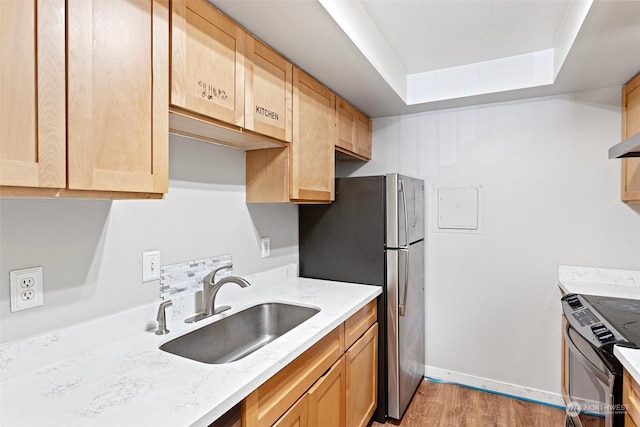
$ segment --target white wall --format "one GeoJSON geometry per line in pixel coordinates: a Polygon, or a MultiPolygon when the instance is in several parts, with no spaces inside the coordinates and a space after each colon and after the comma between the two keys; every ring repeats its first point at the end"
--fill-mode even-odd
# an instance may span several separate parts
{"type": "Polygon", "coordinates": [[[143,250],[158,249],[161,253],[161,264],[165,265],[227,253],[234,257],[234,272],[240,276],[295,262],[298,258],[297,209],[295,205],[246,205],[245,200],[245,153],[241,151],[179,137],[171,136],[170,149],[170,189],[163,200],[126,200],[14,199],[0,198],[0,343],[85,321],[159,300],[159,283],[141,283],[141,254],[143,250]],[[10,314],[9,291],[9,271],[34,266],[44,266],[44,306],[10,314]],[[260,236],[271,236],[271,258],[260,259],[260,236]]]}
{"type": "Polygon", "coordinates": [[[427,251],[426,256],[427,360],[428,372],[456,372],[455,377],[492,388],[508,383],[554,393],[560,393],[560,294],[557,288],[558,264],[612,268],[640,269],[640,211],[620,202],[620,160],[607,160],[607,148],[621,139],[620,87],[569,95],[448,110],[374,120],[373,160],[365,165],[340,165],[339,175],[364,175],[399,172],[424,178],[427,184],[427,251]],[[479,184],[484,187],[484,233],[476,234],[434,232],[433,220],[435,205],[434,191],[438,186],[479,184]]]}

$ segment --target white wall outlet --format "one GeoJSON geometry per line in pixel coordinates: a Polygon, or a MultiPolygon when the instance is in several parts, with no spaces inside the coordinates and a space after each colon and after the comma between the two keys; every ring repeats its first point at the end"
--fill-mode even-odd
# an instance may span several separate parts
{"type": "Polygon", "coordinates": [[[34,267],[27,269],[10,271],[11,305],[11,312],[19,311],[43,305],[43,267],[34,267]]]}
{"type": "Polygon", "coordinates": [[[265,237],[261,238],[261,258],[265,258],[270,256],[270,237],[265,237]]]}
{"type": "Polygon", "coordinates": [[[154,281],[160,279],[160,251],[145,251],[142,255],[142,261],[143,266],[142,271],[142,282],[144,283],[154,281]]]}

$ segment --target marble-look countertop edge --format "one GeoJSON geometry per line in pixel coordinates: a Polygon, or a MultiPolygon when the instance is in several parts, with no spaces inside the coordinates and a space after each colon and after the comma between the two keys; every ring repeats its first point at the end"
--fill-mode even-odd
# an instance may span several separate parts
{"type": "Polygon", "coordinates": [[[215,367],[160,351],[158,346],[208,322],[187,329],[177,321],[174,333],[160,338],[151,332],[138,332],[82,354],[71,357],[0,384],[0,425],[28,425],[41,423],[46,420],[53,425],[111,425],[119,419],[121,425],[151,425],[158,422],[195,426],[207,426],[241,401],[254,390],[382,292],[380,287],[302,278],[294,278],[263,286],[253,286],[250,292],[232,289],[224,303],[234,302],[227,316],[262,302],[281,302],[320,307],[319,313],[280,338],[277,346],[267,346],[239,361],[215,367]],[[19,397],[28,392],[35,396],[29,411],[22,407],[19,397]],[[95,372],[95,366],[103,366],[103,373],[95,372]],[[176,394],[167,398],[167,389],[176,394]]]}
{"type": "Polygon", "coordinates": [[[629,372],[634,380],[640,385],[640,350],[618,346],[614,346],[614,354],[621,363],[625,369],[629,372]]]}
{"type": "Polygon", "coordinates": [[[640,299],[640,271],[580,267],[564,266],[560,265],[558,269],[558,285],[564,294],[573,293],[621,298],[640,299]]]}

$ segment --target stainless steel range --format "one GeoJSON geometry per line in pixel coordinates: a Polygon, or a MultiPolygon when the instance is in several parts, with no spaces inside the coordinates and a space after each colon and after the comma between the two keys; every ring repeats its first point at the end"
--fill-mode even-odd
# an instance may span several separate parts
{"type": "Polygon", "coordinates": [[[566,426],[582,427],[584,417],[589,414],[599,416],[603,427],[624,427],[624,407],[622,401],[622,366],[613,354],[613,346],[617,345],[640,349],[640,300],[573,294],[568,294],[562,298],[562,308],[567,321],[564,328],[564,348],[563,395],[567,409],[566,426]]]}

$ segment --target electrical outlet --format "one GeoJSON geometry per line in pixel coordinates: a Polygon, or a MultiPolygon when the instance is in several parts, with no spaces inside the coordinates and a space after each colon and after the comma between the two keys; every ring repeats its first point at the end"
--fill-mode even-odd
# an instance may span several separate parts
{"type": "Polygon", "coordinates": [[[261,258],[265,258],[270,256],[270,237],[265,237],[261,238],[261,258]]]}
{"type": "Polygon", "coordinates": [[[27,301],[31,300],[35,298],[35,292],[32,290],[25,290],[21,292],[20,297],[22,301],[27,301]]]}
{"type": "Polygon", "coordinates": [[[144,283],[154,281],[160,279],[160,251],[144,251],[143,254],[143,261],[142,282],[144,283]]]}
{"type": "Polygon", "coordinates": [[[10,271],[11,305],[11,312],[19,311],[43,305],[43,267],[35,267],[27,269],[10,271]]]}

